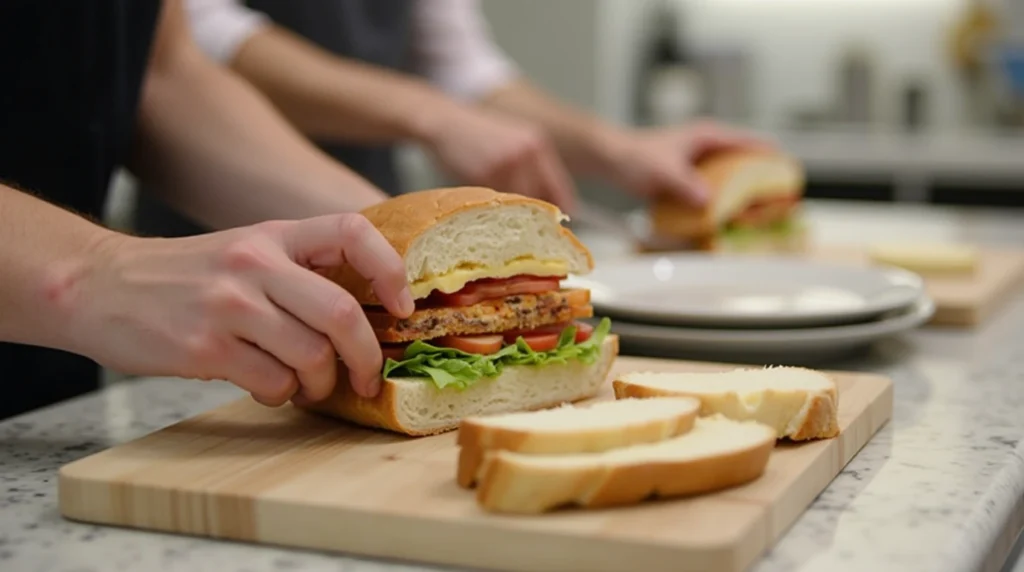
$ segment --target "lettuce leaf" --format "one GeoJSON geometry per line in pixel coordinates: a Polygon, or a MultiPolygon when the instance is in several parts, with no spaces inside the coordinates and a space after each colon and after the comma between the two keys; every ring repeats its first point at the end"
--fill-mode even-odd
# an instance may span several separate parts
{"type": "Polygon", "coordinates": [[[439,389],[451,387],[462,390],[481,380],[499,376],[505,366],[527,365],[532,366],[563,364],[576,360],[589,365],[596,361],[605,338],[610,331],[611,321],[605,317],[594,330],[590,338],[579,344],[575,343],[576,326],[571,325],[562,331],[556,348],[543,352],[536,352],[530,348],[522,337],[493,354],[488,355],[472,354],[457,349],[437,347],[418,340],[408,346],[400,362],[389,358],[385,362],[382,373],[383,377],[423,378],[431,382],[439,389]]]}

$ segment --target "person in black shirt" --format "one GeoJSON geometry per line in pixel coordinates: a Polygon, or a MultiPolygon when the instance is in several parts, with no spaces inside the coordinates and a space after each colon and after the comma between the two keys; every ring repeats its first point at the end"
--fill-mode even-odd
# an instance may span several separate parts
{"type": "Polygon", "coordinates": [[[373,281],[388,311],[404,318],[414,309],[399,256],[357,211],[387,196],[303,139],[251,86],[205,58],[192,42],[179,0],[80,0],[59,5],[35,0],[6,0],[0,4],[0,196],[0,365],[4,369],[0,419],[97,389],[100,364],[126,373],[229,380],[267,405],[326,397],[335,382],[336,354],[342,357],[358,393],[374,395],[381,350],[352,296],[314,272],[316,266],[348,260],[373,281]],[[97,224],[113,172],[123,165],[168,203],[220,231],[183,239],[140,238],[117,233],[97,224]]]}

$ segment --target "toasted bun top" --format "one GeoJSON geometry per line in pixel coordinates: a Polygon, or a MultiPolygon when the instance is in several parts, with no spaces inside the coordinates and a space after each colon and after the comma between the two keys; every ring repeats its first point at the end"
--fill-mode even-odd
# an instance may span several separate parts
{"type": "MultiPolygon", "coordinates": [[[[427,190],[399,195],[365,209],[362,213],[381,233],[405,261],[407,277],[415,299],[426,298],[434,289],[449,293],[457,291],[470,281],[486,278],[501,278],[524,274],[547,276],[588,273],[594,267],[590,251],[561,223],[568,218],[551,203],[515,194],[501,193],[483,187],[456,187],[427,190]]],[[[376,305],[380,303],[369,282],[347,264],[324,272],[326,276],[346,289],[363,305],[376,305]]]]}
{"type": "Polygon", "coordinates": [[[675,217],[687,213],[709,219],[708,223],[718,225],[728,220],[755,200],[764,198],[795,195],[802,196],[805,182],[804,170],[798,161],[780,152],[758,149],[720,151],[706,156],[697,162],[696,170],[709,186],[711,195],[705,205],[699,207],[685,204],[673,197],[658,197],[651,206],[655,209],[664,208],[670,209],[675,217]]]}

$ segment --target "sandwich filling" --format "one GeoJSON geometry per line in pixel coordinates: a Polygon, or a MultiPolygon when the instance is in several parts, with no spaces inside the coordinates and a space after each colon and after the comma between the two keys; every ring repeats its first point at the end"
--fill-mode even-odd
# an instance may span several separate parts
{"type": "Polygon", "coordinates": [[[416,311],[408,318],[398,319],[378,307],[364,307],[385,356],[384,377],[423,378],[441,388],[450,387],[465,388],[485,378],[498,376],[506,365],[543,365],[578,360],[588,364],[597,359],[602,344],[611,324],[606,318],[596,328],[579,320],[593,316],[589,290],[560,288],[563,277],[519,275],[506,278],[482,278],[468,283],[460,289],[449,294],[435,289],[426,297],[417,301],[416,311]]]}

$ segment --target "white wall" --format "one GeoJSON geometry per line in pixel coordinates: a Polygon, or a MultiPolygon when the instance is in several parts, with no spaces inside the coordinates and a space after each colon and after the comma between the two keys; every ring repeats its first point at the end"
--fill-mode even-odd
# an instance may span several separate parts
{"type": "Polygon", "coordinates": [[[963,108],[946,55],[948,32],[964,0],[677,0],[689,14],[693,40],[702,46],[713,46],[721,43],[746,46],[754,59],[752,68],[756,76],[755,114],[759,122],[774,123],[795,104],[816,106],[832,96],[836,63],[847,43],[858,42],[874,49],[882,82],[879,101],[890,114],[894,111],[903,74],[917,74],[926,77],[931,85],[929,100],[933,113],[930,119],[934,126],[950,127],[963,119],[963,108]]]}

